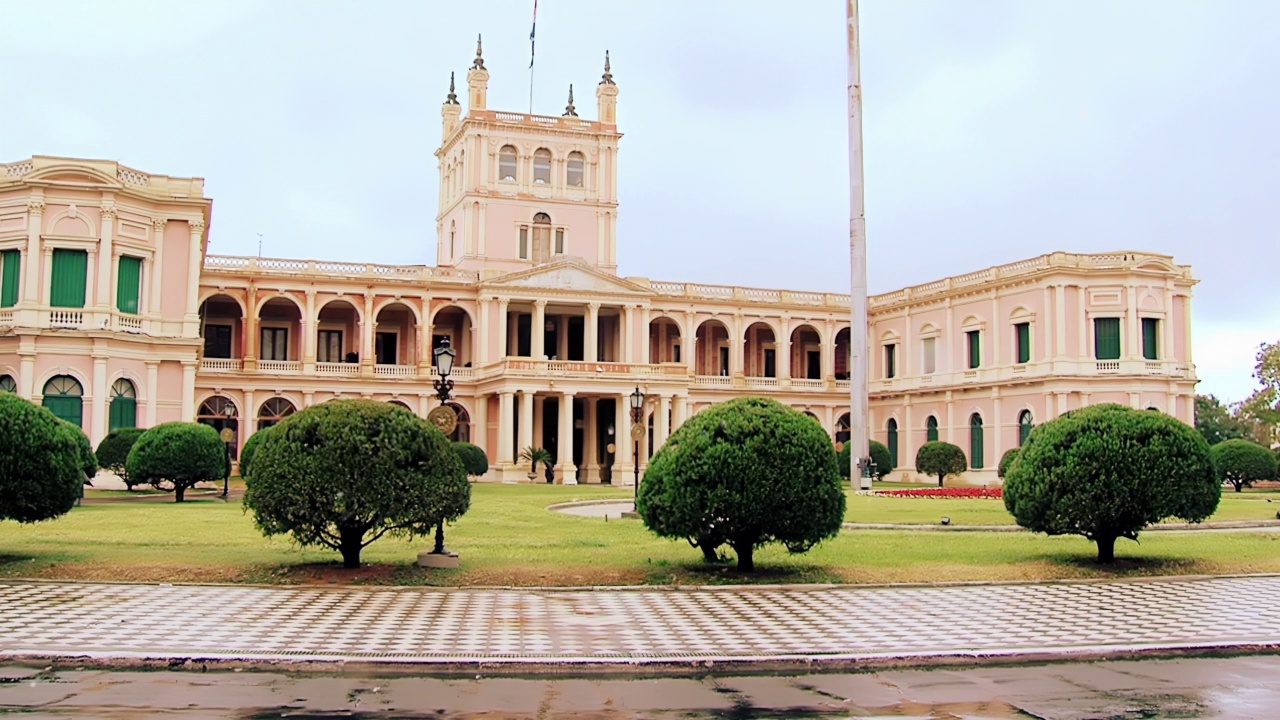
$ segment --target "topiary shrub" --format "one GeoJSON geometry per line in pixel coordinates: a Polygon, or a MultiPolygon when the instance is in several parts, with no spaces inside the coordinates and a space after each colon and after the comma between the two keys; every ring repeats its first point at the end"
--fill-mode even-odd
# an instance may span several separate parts
{"type": "Polygon", "coordinates": [[[938,487],[943,487],[945,476],[962,473],[968,469],[967,460],[962,449],[953,444],[940,441],[925,442],[919,449],[916,458],[916,470],[922,474],[938,476],[938,487]]]}
{"type": "Polygon", "coordinates": [[[465,469],[449,441],[435,426],[400,407],[370,400],[332,400],[303,410],[285,419],[264,436],[256,449],[244,499],[260,530],[266,535],[289,534],[301,546],[321,545],[340,551],[345,568],[359,568],[361,549],[386,534],[409,538],[428,535],[440,521],[458,519],[469,508],[470,488],[465,469]]]}
{"type": "Polygon", "coordinates": [[[129,491],[141,483],[131,478],[126,467],[129,452],[137,440],[146,430],[141,428],[122,428],[109,432],[100,443],[96,451],[97,459],[101,467],[114,473],[126,486],[129,491]]]}
{"type": "Polygon", "coordinates": [[[158,425],[144,432],[133,445],[126,462],[126,469],[133,480],[140,484],[147,483],[160,490],[175,493],[175,502],[184,502],[185,491],[198,483],[222,479],[225,475],[227,461],[225,444],[215,429],[206,424],[174,421],[158,425]]]}
{"type": "Polygon", "coordinates": [[[1019,455],[1020,448],[1013,448],[1006,451],[1002,456],[997,467],[997,476],[1003,480],[1006,476],[1009,468],[1019,455]]]}
{"type": "Polygon", "coordinates": [[[485,474],[489,468],[488,460],[485,451],[473,444],[461,441],[452,443],[452,447],[461,461],[469,476],[480,476],[485,474]]]}
{"type": "Polygon", "coordinates": [[[639,490],[637,509],[647,528],[662,537],[687,540],[691,545],[701,548],[706,559],[715,560],[717,547],[727,542],[736,553],[739,570],[753,571],[753,550],[768,543],[781,543],[794,553],[805,552],[815,544],[837,535],[844,517],[845,498],[830,437],[814,419],[772,400],[748,397],[717,404],[687,420],[652,458],[639,490]]]}
{"type": "Polygon", "coordinates": [[[1229,439],[1211,446],[1211,454],[1219,482],[1229,482],[1237,492],[1257,481],[1275,478],[1277,468],[1276,457],[1271,451],[1251,441],[1242,439],[1229,439]]]}
{"type": "MultiPolygon", "coordinates": [[[[869,454],[872,460],[876,465],[876,479],[881,480],[891,472],[894,468],[891,454],[885,445],[871,439],[869,443],[869,454]]],[[[837,453],[837,460],[841,477],[848,480],[852,471],[851,443],[845,442],[837,453]]]]}
{"type": "Polygon", "coordinates": [[[76,443],[79,462],[84,477],[82,485],[92,485],[91,480],[97,473],[99,469],[99,464],[90,440],[80,427],[67,421],[61,421],[60,430],[66,433],[76,443]]]}
{"type": "Polygon", "coordinates": [[[265,428],[256,432],[248,438],[240,452],[239,459],[239,475],[243,478],[248,478],[251,471],[251,463],[260,442],[270,428],[265,428]]]}
{"type": "Polygon", "coordinates": [[[77,440],[62,426],[66,424],[46,409],[35,405],[11,393],[0,392],[0,520],[9,519],[27,523],[54,518],[70,511],[82,493],[85,476],[84,462],[77,440]]]}
{"type": "Polygon", "coordinates": [[[1097,543],[1099,562],[1113,562],[1116,538],[1137,539],[1138,531],[1171,516],[1198,523],[1215,512],[1222,492],[1215,475],[1208,444],[1194,428],[1160,412],[1136,410],[1111,403],[1071,411],[1036,428],[1007,472],[1004,488],[1004,503],[1021,527],[1051,535],[1078,534],[1097,543]]]}

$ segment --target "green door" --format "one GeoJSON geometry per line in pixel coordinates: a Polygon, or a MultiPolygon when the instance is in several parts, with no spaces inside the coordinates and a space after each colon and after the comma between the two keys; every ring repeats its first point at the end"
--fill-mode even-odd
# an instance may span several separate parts
{"type": "Polygon", "coordinates": [[[895,469],[898,465],[898,425],[895,419],[889,419],[887,426],[887,446],[891,459],[892,464],[895,469]]]}
{"type": "Polygon", "coordinates": [[[134,314],[139,313],[139,302],[142,259],[123,255],[119,260],[117,283],[117,309],[122,312],[134,314]]]}
{"type": "Polygon", "coordinates": [[[1120,326],[1120,318],[1096,318],[1094,322],[1095,338],[1095,359],[1100,360],[1119,360],[1121,353],[1120,326]]]}
{"type": "Polygon", "coordinates": [[[56,376],[48,381],[44,388],[42,405],[58,417],[74,424],[78,427],[82,427],[83,398],[83,388],[77,380],[69,376],[56,376]]]}
{"type": "Polygon", "coordinates": [[[109,431],[124,428],[136,427],[136,393],[133,383],[123,378],[116,381],[112,387],[109,409],[109,431]]]}
{"type": "Polygon", "coordinates": [[[19,294],[21,251],[17,250],[5,250],[2,255],[2,268],[0,268],[0,307],[11,307],[16,305],[19,294]]]}
{"type": "Polygon", "coordinates": [[[976,413],[970,417],[971,436],[970,463],[972,469],[982,469],[984,466],[984,455],[983,428],[981,416],[976,413]]]}

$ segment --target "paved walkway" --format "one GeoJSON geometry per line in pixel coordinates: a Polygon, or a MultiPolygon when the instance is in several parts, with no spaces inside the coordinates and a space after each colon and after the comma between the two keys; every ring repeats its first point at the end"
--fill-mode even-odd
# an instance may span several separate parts
{"type": "Polygon", "coordinates": [[[1005,656],[1280,644],[1280,575],[1131,581],[925,587],[759,587],[755,588],[543,590],[522,589],[310,588],[223,586],[126,585],[0,581],[0,656],[88,656],[96,658],[183,658],[445,663],[681,663],[705,661],[842,661],[982,655],[1005,656]]]}

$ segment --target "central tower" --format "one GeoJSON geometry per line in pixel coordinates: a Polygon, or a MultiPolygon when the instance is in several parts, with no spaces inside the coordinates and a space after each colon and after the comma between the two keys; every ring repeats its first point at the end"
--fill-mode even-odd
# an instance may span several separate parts
{"type": "Polygon", "coordinates": [[[563,257],[575,256],[607,273],[616,274],[617,154],[620,137],[616,125],[617,89],[606,52],[604,72],[597,86],[598,121],[578,117],[571,84],[564,113],[557,117],[491,110],[487,108],[488,73],[478,39],[476,55],[467,77],[469,107],[463,117],[451,76],[449,92],[442,107],[442,142],[437,151],[440,191],[437,216],[438,266],[478,271],[485,277],[527,269],[563,257]]]}

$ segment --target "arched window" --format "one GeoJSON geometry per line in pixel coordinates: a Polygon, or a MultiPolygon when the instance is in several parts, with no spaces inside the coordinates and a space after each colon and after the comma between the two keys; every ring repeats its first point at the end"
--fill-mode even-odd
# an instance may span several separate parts
{"type": "Polygon", "coordinates": [[[550,259],[551,223],[551,217],[545,213],[539,212],[533,217],[533,243],[532,262],[537,263],[545,262],[550,259]]]}
{"type": "Polygon", "coordinates": [[[65,375],[52,377],[44,386],[42,405],[59,418],[72,423],[79,427],[82,426],[83,396],[83,389],[80,383],[75,378],[65,375]]]}
{"type": "Polygon", "coordinates": [[[4,375],[0,375],[0,392],[16,393],[16,382],[12,376],[6,374],[4,375]]]}
{"type": "Polygon", "coordinates": [[[471,424],[469,414],[463,406],[449,402],[449,405],[455,412],[457,416],[457,425],[452,433],[448,436],[450,440],[457,442],[470,442],[471,432],[471,424]]]}
{"type": "Polygon", "coordinates": [[[983,438],[983,430],[982,417],[977,413],[973,413],[970,418],[970,465],[972,469],[982,469],[984,466],[984,460],[983,451],[984,447],[983,438]]]}
{"type": "Polygon", "coordinates": [[[456,221],[451,221],[449,235],[449,257],[454,260],[457,257],[456,250],[456,221]]]}
{"type": "Polygon", "coordinates": [[[136,427],[136,389],[132,382],[121,377],[112,384],[109,410],[109,430],[136,427]]]}
{"type": "Polygon", "coordinates": [[[499,152],[499,178],[504,181],[508,181],[513,182],[517,180],[517,153],[515,147],[510,145],[506,145],[501,148],[499,152]]]}
{"type": "Polygon", "coordinates": [[[238,412],[234,403],[228,398],[221,396],[212,396],[202,403],[197,413],[197,422],[209,425],[219,432],[223,440],[227,445],[233,459],[238,459],[238,412]]]}
{"type": "Polygon", "coordinates": [[[544,148],[540,148],[534,152],[534,184],[549,184],[551,181],[551,155],[550,151],[544,148]]]}
{"type": "Polygon", "coordinates": [[[929,442],[936,442],[939,436],[938,431],[938,422],[935,416],[930,415],[927,419],[926,426],[926,440],[929,442]]]}
{"type": "Polygon", "coordinates": [[[1024,410],[1019,413],[1018,419],[1019,441],[1019,447],[1023,446],[1030,434],[1033,427],[1033,417],[1030,410],[1024,410]]]}
{"type": "Polygon", "coordinates": [[[281,397],[274,397],[264,402],[260,408],[258,415],[258,426],[259,430],[271,427],[296,412],[295,406],[288,399],[281,397]]]}
{"type": "Polygon", "coordinates": [[[584,156],[579,151],[572,151],[568,156],[566,170],[566,185],[573,187],[584,187],[584,156]]]}
{"type": "Polygon", "coordinates": [[[887,445],[892,463],[893,467],[898,467],[898,426],[896,419],[890,418],[887,424],[887,445]]]}

